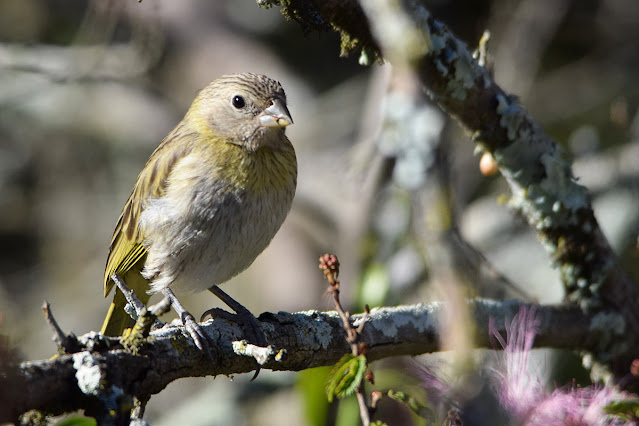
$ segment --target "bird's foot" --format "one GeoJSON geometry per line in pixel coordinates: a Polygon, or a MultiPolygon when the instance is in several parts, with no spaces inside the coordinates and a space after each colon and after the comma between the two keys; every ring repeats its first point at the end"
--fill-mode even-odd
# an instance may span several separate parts
{"type": "Polygon", "coordinates": [[[256,317],[246,308],[217,286],[212,286],[209,290],[232,309],[237,314],[232,314],[223,310],[218,308],[214,308],[207,311],[201,316],[201,322],[208,314],[212,317],[224,317],[240,325],[244,330],[246,338],[250,343],[263,347],[267,345],[266,338],[256,317]]]}
{"type": "MultiPolygon", "coordinates": [[[[203,313],[200,321],[203,321],[205,317],[210,315],[213,318],[222,318],[237,323],[244,331],[246,340],[250,343],[260,347],[267,347],[267,342],[266,337],[256,317],[246,308],[227,294],[216,285],[208,289],[237,313],[233,314],[218,308],[213,308],[203,313]]],[[[254,375],[251,380],[255,380],[259,374],[261,368],[258,364],[254,375]]]]}
{"type": "MultiPolygon", "coordinates": [[[[234,314],[219,308],[213,308],[208,310],[203,313],[200,321],[203,321],[205,317],[210,315],[213,318],[222,318],[237,323],[244,331],[245,337],[248,342],[260,347],[265,348],[267,345],[266,337],[260,326],[258,321],[252,313],[248,309],[241,307],[244,309],[234,314]]],[[[251,381],[255,380],[258,376],[261,370],[259,363],[251,380],[251,381]]]]}
{"type": "Polygon", "coordinates": [[[192,314],[185,310],[172,291],[168,288],[162,291],[164,295],[170,302],[173,308],[179,316],[185,328],[193,340],[198,349],[205,353],[208,359],[213,359],[209,343],[208,337],[200,325],[195,320],[192,314]]]}
{"type": "Polygon", "coordinates": [[[210,357],[210,350],[208,342],[208,337],[204,332],[202,328],[195,320],[192,314],[186,311],[184,311],[180,316],[183,324],[190,335],[194,341],[195,345],[201,350],[207,352],[210,357]]]}

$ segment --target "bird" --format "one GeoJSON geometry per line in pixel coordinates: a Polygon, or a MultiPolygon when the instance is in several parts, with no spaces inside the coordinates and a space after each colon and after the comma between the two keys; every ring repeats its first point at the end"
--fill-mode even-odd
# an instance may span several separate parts
{"type": "Polygon", "coordinates": [[[218,287],[250,266],[258,255],[268,246],[290,211],[297,184],[297,162],[294,147],[285,134],[286,127],[293,123],[287,104],[285,92],[279,82],[261,74],[242,73],[225,75],[215,80],[199,92],[185,116],[154,150],[138,177],[120,215],[111,240],[103,281],[104,297],[116,291],[101,330],[105,336],[121,336],[125,329],[133,326],[134,321],[125,311],[127,300],[118,288],[114,288],[115,280],[121,279],[145,305],[153,293],[161,293],[169,300],[198,347],[206,346],[205,336],[191,314],[182,307],[174,292],[199,292],[210,290],[239,314],[241,310],[248,311],[218,287]]]}

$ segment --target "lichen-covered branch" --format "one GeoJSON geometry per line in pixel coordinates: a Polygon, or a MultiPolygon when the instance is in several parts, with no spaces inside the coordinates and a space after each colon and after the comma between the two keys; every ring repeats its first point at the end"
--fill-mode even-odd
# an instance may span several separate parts
{"type": "Polygon", "coordinates": [[[330,22],[337,7],[342,13],[338,31],[342,34],[342,39],[367,40],[371,33],[376,41],[366,43],[367,49],[376,48],[375,54],[388,59],[396,66],[409,66],[434,101],[472,134],[472,138],[479,148],[492,154],[512,190],[511,206],[521,212],[538,234],[540,240],[558,268],[566,290],[567,300],[587,311],[610,309],[620,312],[622,318],[612,336],[596,348],[595,357],[610,366],[617,377],[625,376],[639,345],[639,296],[636,286],[620,266],[593,213],[589,192],[574,179],[570,165],[555,142],[539,127],[515,97],[504,92],[492,78],[488,70],[478,64],[465,44],[458,39],[440,22],[430,15],[423,2],[419,0],[392,1],[388,0],[370,0],[354,6],[354,2],[298,0],[282,2],[282,11],[287,16],[294,16],[304,27],[310,27],[302,16],[314,16],[316,20],[330,22]],[[295,13],[304,9],[304,15],[295,13]]]}
{"type": "MultiPolygon", "coordinates": [[[[242,335],[240,326],[218,319],[204,323],[204,330],[212,341],[217,343],[218,352],[211,360],[197,349],[181,327],[169,325],[152,333],[135,355],[121,347],[116,338],[108,338],[93,332],[77,338],[82,350],[72,354],[63,354],[48,360],[26,362],[0,372],[0,422],[14,421],[17,416],[28,410],[38,410],[46,414],[59,414],[83,408],[88,415],[104,418],[105,413],[118,413],[131,406],[132,396],[144,401],[178,378],[237,374],[252,371],[257,366],[253,352],[238,342],[242,335]]],[[[333,364],[350,350],[337,312],[308,311],[299,313],[262,314],[259,319],[272,347],[263,356],[263,368],[294,371],[333,364]]],[[[368,347],[367,357],[372,360],[402,355],[414,355],[437,351],[442,331],[438,319],[446,306],[440,303],[377,308],[371,310],[362,336],[368,347]]],[[[585,314],[577,308],[542,306],[536,308],[540,324],[536,345],[559,348],[591,350],[602,336],[592,333],[593,326],[601,317],[585,314]]],[[[489,318],[493,318],[499,331],[505,332],[505,320],[512,318],[521,308],[531,305],[514,301],[475,300],[469,302],[476,321],[476,342],[480,347],[493,348],[489,336],[489,318]]],[[[363,315],[353,315],[353,322],[356,327],[363,315]]]]}

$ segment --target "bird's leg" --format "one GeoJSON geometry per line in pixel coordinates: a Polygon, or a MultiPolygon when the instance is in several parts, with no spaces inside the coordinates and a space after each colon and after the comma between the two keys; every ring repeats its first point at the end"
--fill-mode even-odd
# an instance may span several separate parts
{"type": "MultiPolygon", "coordinates": [[[[226,318],[238,324],[243,328],[247,341],[258,346],[263,347],[267,346],[266,338],[255,316],[246,308],[217,286],[215,285],[208,289],[214,294],[235,312],[235,315],[218,308],[213,308],[208,310],[202,314],[200,321],[203,321],[208,314],[213,318],[217,317],[226,318]]],[[[252,378],[251,381],[255,380],[259,374],[261,367],[258,365],[252,378]]]]}
{"type": "Polygon", "coordinates": [[[232,315],[229,319],[241,325],[245,332],[247,340],[251,343],[261,347],[266,347],[267,343],[266,338],[255,316],[246,308],[217,286],[213,286],[208,289],[214,294],[235,312],[235,316],[218,308],[208,310],[202,314],[201,321],[208,315],[212,317],[228,317],[232,315]]]}
{"type": "Polygon", "coordinates": [[[165,288],[161,293],[170,301],[171,305],[180,318],[184,326],[192,338],[199,349],[206,352],[210,356],[210,351],[208,343],[208,339],[202,328],[200,326],[195,320],[192,314],[185,310],[171,289],[165,288]]]}
{"type": "Polygon", "coordinates": [[[130,312],[125,306],[125,311],[135,320],[145,312],[146,308],[145,304],[140,301],[133,290],[129,289],[129,288],[121,277],[115,272],[111,277],[118,289],[122,292],[131,308],[135,312],[130,312]]]}

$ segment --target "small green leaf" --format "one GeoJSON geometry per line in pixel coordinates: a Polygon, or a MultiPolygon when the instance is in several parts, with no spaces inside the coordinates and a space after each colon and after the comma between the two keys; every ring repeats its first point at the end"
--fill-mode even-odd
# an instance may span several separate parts
{"type": "Polygon", "coordinates": [[[346,354],[337,362],[330,372],[327,379],[326,386],[326,392],[329,403],[333,401],[333,400],[336,395],[336,391],[343,377],[348,371],[349,364],[355,357],[351,354],[346,354]]]}
{"type": "Polygon", "coordinates": [[[365,372],[366,372],[367,361],[365,355],[360,355],[350,363],[348,374],[346,374],[338,387],[336,395],[340,398],[352,395],[355,391],[361,382],[365,372]]]}
{"type": "Polygon", "coordinates": [[[365,356],[361,355],[357,357],[351,354],[348,354],[343,356],[333,368],[329,374],[326,386],[326,392],[329,403],[333,401],[334,397],[340,398],[352,395],[361,382],[367,367],[367,361],[365,356]]]}

